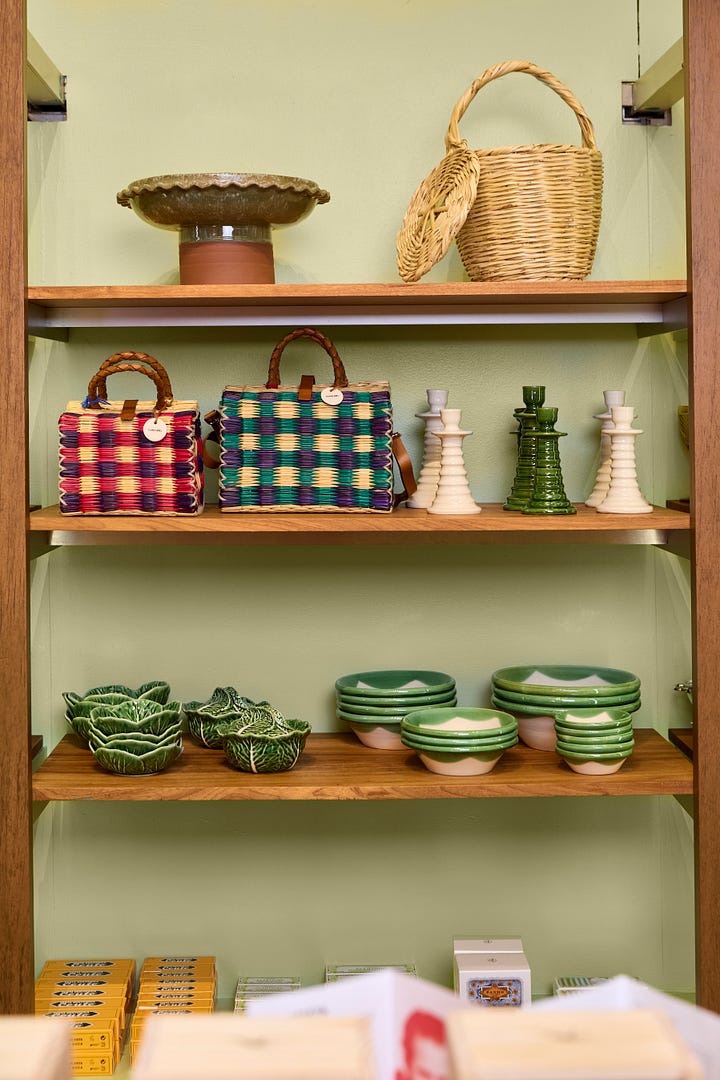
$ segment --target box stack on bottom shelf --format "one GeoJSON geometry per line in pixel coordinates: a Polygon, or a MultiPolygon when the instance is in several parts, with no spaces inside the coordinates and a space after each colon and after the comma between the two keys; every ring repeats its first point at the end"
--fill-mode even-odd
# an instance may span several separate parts
{"type": "Polygon", "coordinates": [[[111,1076],[120,1058],[130,1005],[134,991],[135,961],[130,959],[108,960],[50,960],[44,965],[35,987],[35,1014],[71,1021],[72,1068],[75,1075],[111,1076]]]}
{"type": "Polygon", "coordinates": [[[195,957],[154,957],[145,959],[140,972],[137,1002],[131,1030],[131,1058],[134,1063],[141,1040],[144,1025],[149,1016],[211,1013],[215,1010],[217,983],[215,956],[199,956],[195,957]]]}
{"type": "Polygon", "coordinates": [[[523,948],[521,939],[462,939],[454,938],[454,990],[466,1004],[484,1007],[518,1007],[531,1004],[531,973],[523,948]]]}

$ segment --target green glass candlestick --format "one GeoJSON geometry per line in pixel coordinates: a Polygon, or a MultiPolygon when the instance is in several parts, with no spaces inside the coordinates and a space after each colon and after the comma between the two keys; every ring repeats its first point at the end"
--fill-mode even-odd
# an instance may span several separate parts
{"type": "Polygon", "coordinates": [[[558,413],[557,408],[540,407],[537,411],[537,427],[528,435],[536,444],[534,485],[530,500],[523,509],[523,513],[540,515],[544,514],[563,515],[576,514],[576,509],[565,494],[561,469],[559,449],[559,438],[567,434],[555,430],[558,413]]]}
{"type": "Polygon", "coordinates": [[[519,425],[517,433],[518,447],[518,456],[515,476],[511,491],[503,507],[504,510],[521,511],[528,503],[533,493],[537,444],[530,434],[537,426],[537,411],[543,404],[545,397],[545,386],[523,386],[523,407],[513,411],[519,425]]]}

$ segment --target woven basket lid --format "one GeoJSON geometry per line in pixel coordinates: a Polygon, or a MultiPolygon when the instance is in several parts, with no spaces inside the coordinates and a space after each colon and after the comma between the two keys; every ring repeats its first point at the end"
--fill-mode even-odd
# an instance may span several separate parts
{"type": "Polygon", "coordinates": [[[442,258],[462,227],[475,200],[480,174],[480,162],[466,142],[462,140],[451,148],[442,160],[421,183],[413,195],[397,238],[398,271],[405,282],[416,282],[442,258]]]}

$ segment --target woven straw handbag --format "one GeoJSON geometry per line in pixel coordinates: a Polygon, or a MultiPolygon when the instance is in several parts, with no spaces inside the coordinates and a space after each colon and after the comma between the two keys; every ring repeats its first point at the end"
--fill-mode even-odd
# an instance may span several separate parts
{"type": "Polygon", "coordinates": [[[515,60],[495,65],[476,79],[454,107],[445,141],[447,155],[415,191],[398,236],[397,246],[399,275],[407,282],[418,281],[445,253],[455,239],[466,271],[472,281],[532,280],[582,280],[590,274],[596,249],[602,206],[602,159],[595,142],[593,126],[577,98],[555,76],[529,62],[515,60]],[[459,134],[458,123],[480,89],[492,81],[512,72],[528,73],[551,88],[575,112],[581,132],[582,146],[539,144],[472,150],[459,134]]]}
{"type": "MultiPolygon", "coordinates": [[[[393,434],[389,383],[385,381],[350,383],[334,344],[322,333],[314,328],[299,328],[286,335],[272,351],[266,384],[225,387],[219,410],[206,416],[220,445],[219,503],[221,511],[321,511],[386,512],[393,509],[393,451],[400,462],[403,452],[399,437],[393,434]],[[333,384],[316,384],[313,375],[304,375],[299,385],[280,384],[280,358],[287,344],[304,337],[318,343],[331,359],[334,376],[333,384]]],[[[411,466],[408,474],[401,468],[408,495],[414,491],[411,466]]],[[[214,463],[206,452],[206,465],[214,463]]]]}
{"type": "Polygon", "coordinates": [[[180,515],[201,513],[203,507],[203,476],[200,416],[197,401],[175,401],[167,371],[158,361],[144,353],[122,352],[111,356],[90,380],[87,397],[82,401],[70,401],[60,418],[59,482],[61,511],[68,514],[180,515]],[[107,401],[107,377],[122,372],[139,372],[153,380],[158,394],[154,400],[107,401]]]}

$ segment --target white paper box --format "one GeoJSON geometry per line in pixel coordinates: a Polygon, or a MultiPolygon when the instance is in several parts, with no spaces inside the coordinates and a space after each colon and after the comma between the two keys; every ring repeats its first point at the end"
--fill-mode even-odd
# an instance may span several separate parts
{"type": "Polygon", "coordinates": [[[246,1015],[258,1016],[284,1016],[322,1013],[338,1016],[368,1016],[371,1022],[374,1059],[374,1080],[395,1080],[396,1075],[413,1075],[407,1062],[412,1061],[417,1070],[424,1069],[426,1075],[449,1076],[445,1030],[445,1018],[448,1012],[462,1007],[457,997],[448,990],[411,975],[383,971],[373,974],[363,975],[248,1003],[246,1015]]]}
{"type": "Polygon", "coordinates": [[[531,1009],[518,1012],[482,1010],[465,1010],[447,1018],[455,1080],[703,1080],[703,1073],[698,1062],[665,1016],[652,1010],[546,1013],[531,1009]]]}
{"type": "Polygon", "coordinates": [[[524,953],[501,953],[495,954],[473,953],[457,953],[454,962],[454,983],[462,1004],[484,1007],[519,1007],[531,1004],[531,973],[524,953]]]}
{"type": "Polygon", "coordinates": [[[523,944],[521,938],[495,938],[475,939],[453,938],[453,953],[485,953],[489,954],[502,953],[524,953],[523,944]]]}
{"type": "Polygon", "coordinates": [[[185,1017],[150,1017],[146,1023],[133,1072],[134,1080],[280,1080],[373,1080],[370,1026],[366,1019],[317,1016],[268,1019],[216,1013],[211,1015],[193,1015],[185,1017]]]}
{"type": "Polygon", "coordinates": [[[0,1080],[71,1080],[71,1051],[70,1036],[72,1022],[53,1018],[2,1016],[0,1020],[0,1080]]]}

